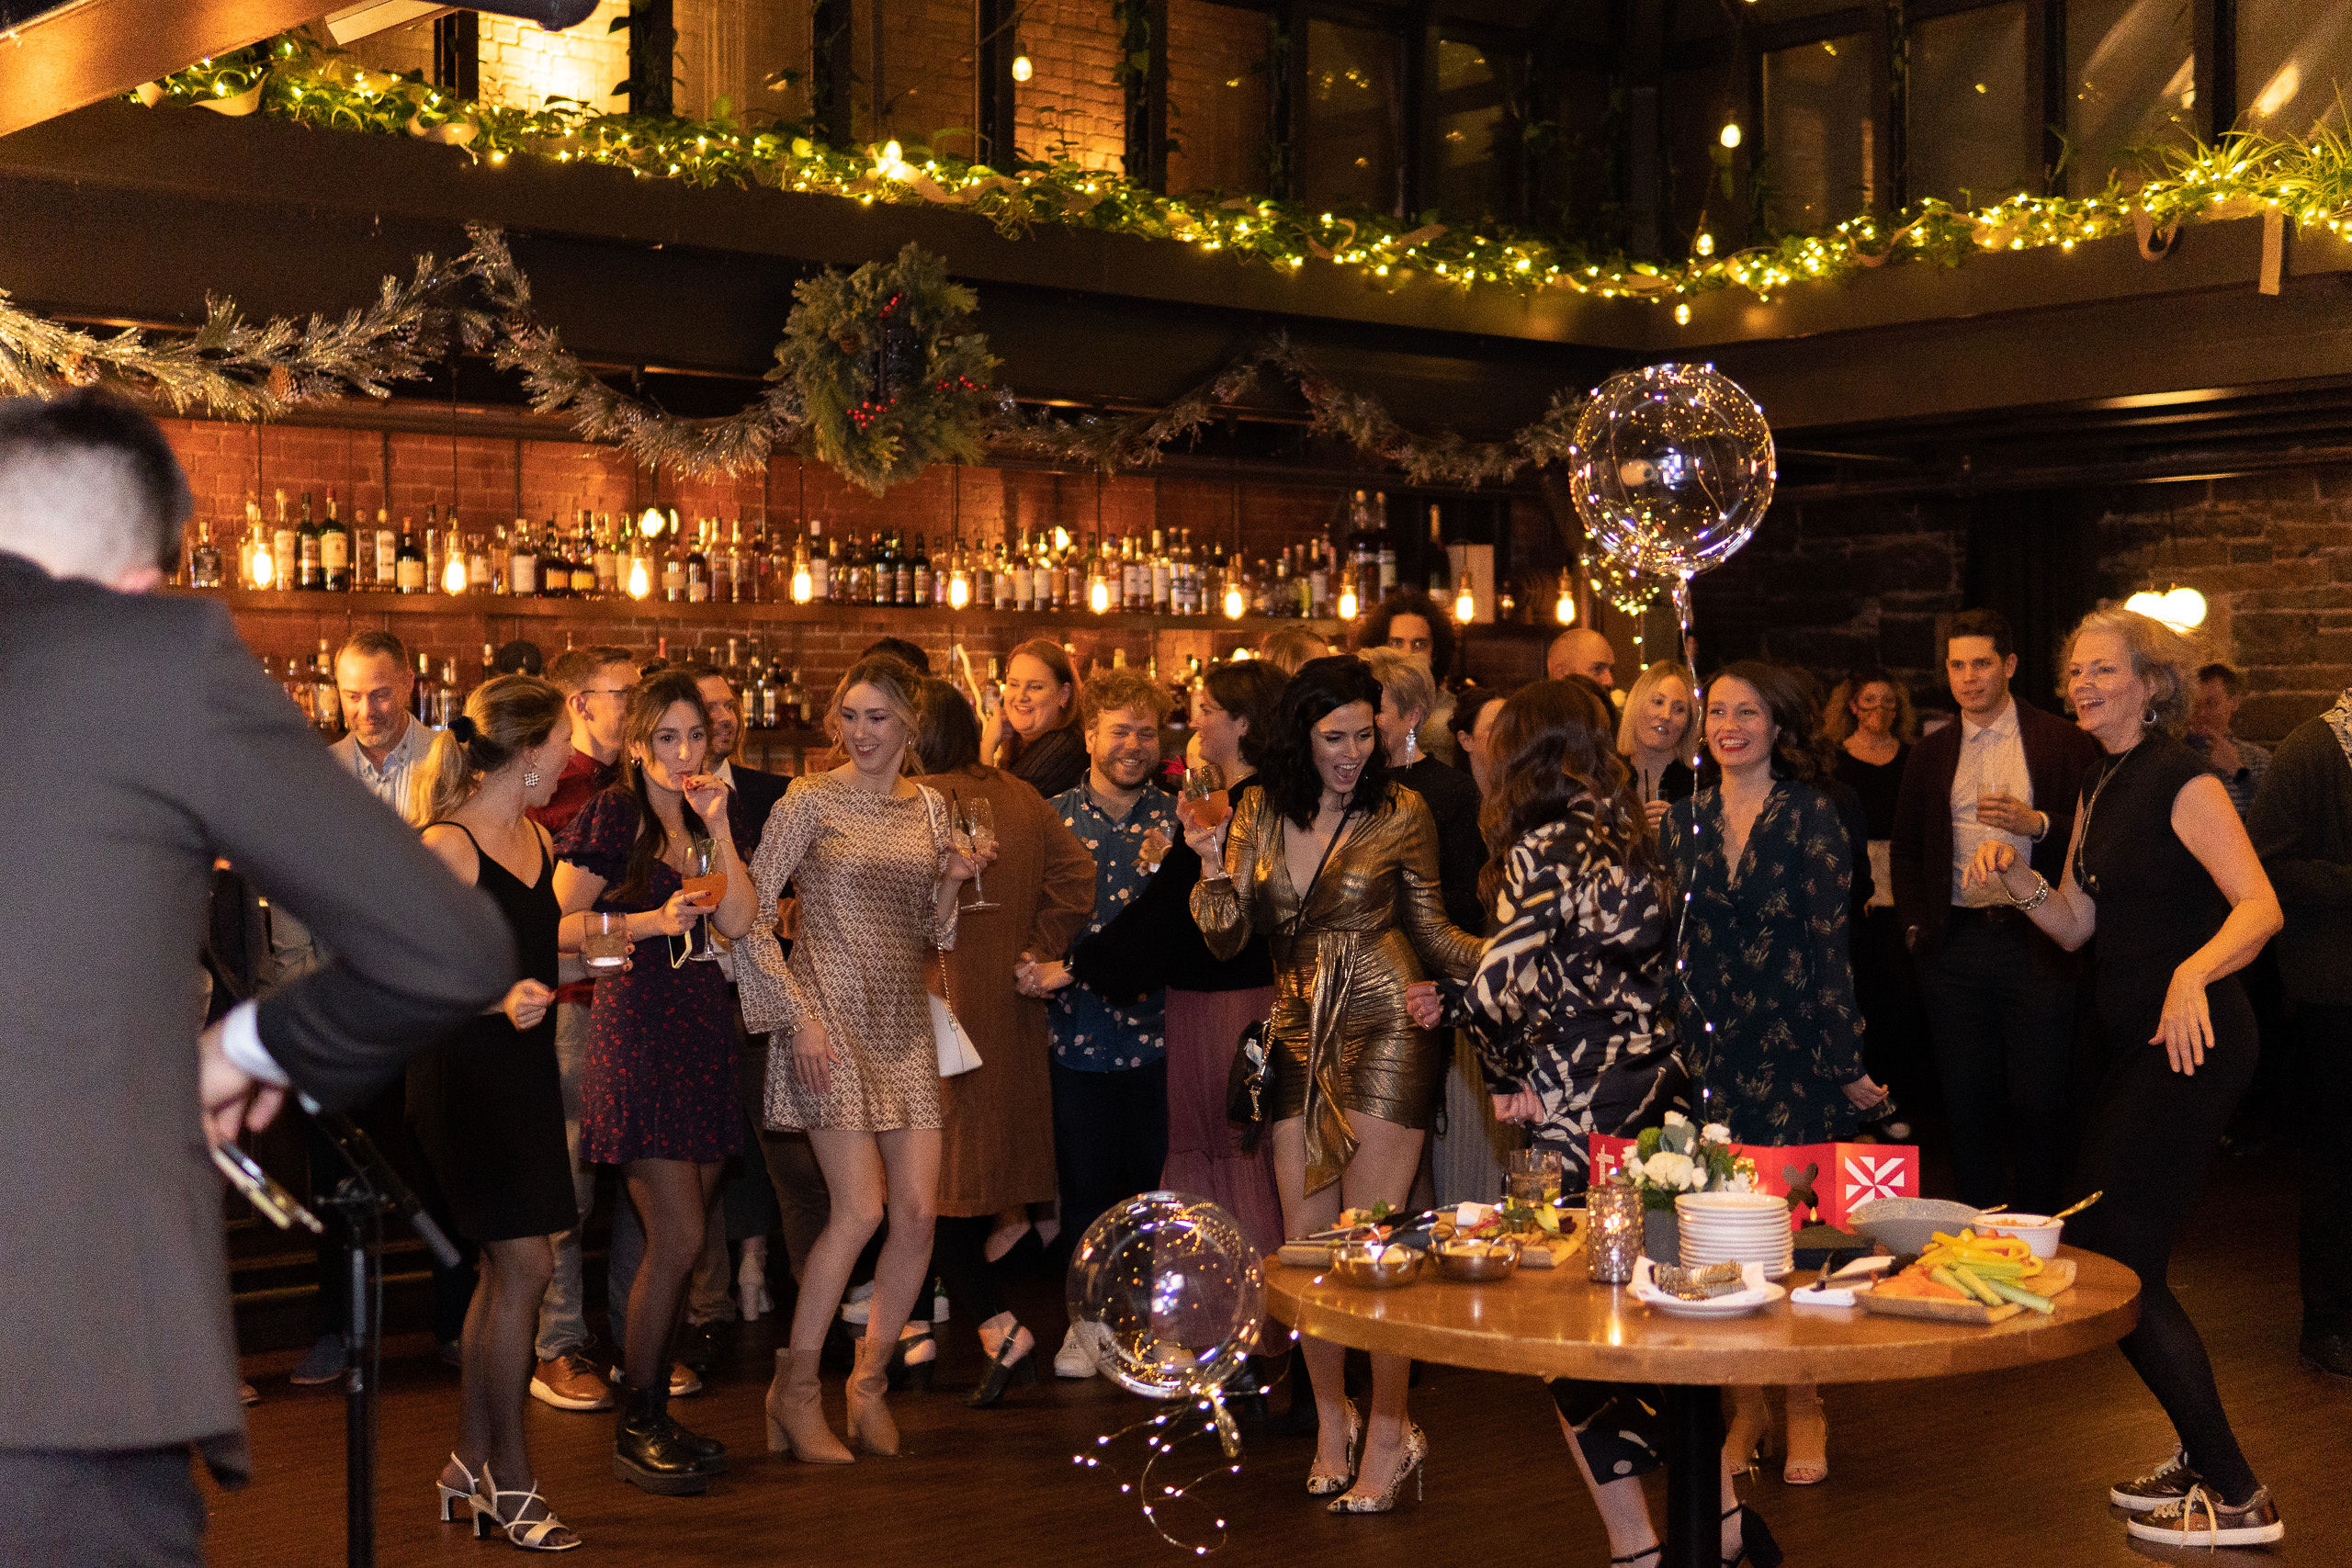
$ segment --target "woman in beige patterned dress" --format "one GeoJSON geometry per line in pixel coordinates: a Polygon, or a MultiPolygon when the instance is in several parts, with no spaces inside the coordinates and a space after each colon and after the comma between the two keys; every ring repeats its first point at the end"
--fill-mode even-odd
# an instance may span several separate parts
{"type": "Polygon", "coordinates": [[[899,1435],[884,1405],[887,1364],[929,1268],[942,1145],[940,1077],[923,969],[933,952],[953,947],[961,885],[994,856],[969,856],[951,849],[944,801],[906,777],[916,723],[908,668],[890,657],[862,660],[837,686],[825,724],[848,761],[834,770],[798,780],[773,810],[752,866],[761,908],[771,909],[788,881],[798,897],[798,932],[787,964],[770,931],[745,939],[752,962],[738,964],[746,1028],[771,1032],[765,1111],[771,1128],[807,1131],[831,1194],[831,1218],[808,1258],[790,1332],[767,1397],[770,1450],[813,1462],[846,1462],[853,1457],[827,1426],[819,1403],[818,1358],[825,1332],[860,1253],[888,1212],[891,1224],[878,1260],[870,1315],[848,1390],[848,1427],[871,1452],[897,1454],[899,1435]]]}

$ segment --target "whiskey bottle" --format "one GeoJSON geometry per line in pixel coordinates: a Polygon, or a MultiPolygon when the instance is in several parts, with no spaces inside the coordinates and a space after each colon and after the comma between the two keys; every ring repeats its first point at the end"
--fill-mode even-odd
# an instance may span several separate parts
{"type": "Polygon", "coordinates": [[[300,548],[299,531],[288,513],[285,491],[280,489],[274,491],[276,515],[271,536],[271,552],[273,573],[271,586],[281,591],[290,590],[295,584],[300,548]]]}
{"type": "Polygon", "coordinates": [[[222,585],[222,552],[213,538],[209,520],[199,523],[198,539],[188,554],[187,578],[189,586],[200,589],[220,589],[222,585]]]}
{"type": "Polygon", "coordinates": [[[329,592],[344,592],[351,591],[355,580],[352,566],[351,536],[338,517],[334,491],[329,491],[326,500],[326,515],[318,531],[318,544],[322,586],[329,592]]]}
{"type": "Polygon", "coordinates": [[[408,518],[404,518],[395,558],[395,586],[398,592],[404,594],[422,594],[428,591],[425,556],[418,546],[408,518]]]}

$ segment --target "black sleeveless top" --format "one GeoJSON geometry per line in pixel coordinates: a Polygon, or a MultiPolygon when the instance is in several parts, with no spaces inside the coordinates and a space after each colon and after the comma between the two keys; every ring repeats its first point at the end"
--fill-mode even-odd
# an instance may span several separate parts
{"type": "Polygon", "coordinates": [[[2129,752],[2106,758],[2084,783],[2080,810],[2085,826],[2075,870],[2076,881],[2097,904],[2095,973],[2102,981],[2111,975],[2154,980],[2159,1005],[2171,971],[2211,939],[2230,912],[2230,902],[2171,826],[2171,815],[2178,793],[2189,781],[2211,771],[2207,761],[2167,734],[2151,733],[2129,752]]]}
{"type": "Polygon", "coordinates": [[[476,886],[496,903],[514,934],[519,978],[532,978],[554,987],[559,972],[558,945],[561,911],[552,888],[552,865],[546,841],[539,841],[540,863],[537,879],[528,886],[483,850],[469,829],[456,822],[444,820],[428,826],[449,826],[464,833],[476,849],[479,863],[476,886]]]}

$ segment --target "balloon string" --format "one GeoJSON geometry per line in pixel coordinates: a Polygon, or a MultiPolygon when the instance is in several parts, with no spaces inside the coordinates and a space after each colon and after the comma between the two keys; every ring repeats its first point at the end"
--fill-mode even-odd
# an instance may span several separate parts
{"type": "MultiPolygon", "coordinates": [[[[1204,1540],[1187,1540],[1171,1531],[1163,1511],[1182,1502],[1207,1507],[1191,1494],[1213,1477],[1240,1473],[1238,1439],[1223,1407],[1221,1389],[1212,1386],[1187,1393],[1180,1404],[1094,1440],[1099,1454],[1074,1453],[1073,1464],[1090,1470],[1101,1468],[1106,1458],[1114,1461],[1114,1473],[1117,1474],[1115,1449],[1138,1433],[1143,1434],[1144,1461],[1134,1482],[1119,1482],[1120,1494],[1137,1497],[1143,1517],[1166,1543],[1201,1557],[1221,1549],[1230,1538],[1227,1519],[1213,1516],[1213,1534],[1204,1540]],[[1180,1448],[1205,1438],[1218,1438],[1223,1450],[1221,1460],[1178,1484],[1153,1482],[1153,1471],[1164,1460],[1172,1460],[1180,1448]]],[[[1254,1391],[1261,1396],[1273,1389],[1270,1383],[1254,1391]]]]}

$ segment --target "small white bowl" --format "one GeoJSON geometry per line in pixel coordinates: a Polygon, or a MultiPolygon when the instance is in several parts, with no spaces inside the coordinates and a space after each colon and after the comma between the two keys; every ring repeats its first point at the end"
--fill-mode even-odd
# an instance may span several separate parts
{"type": "Polygon", "coordinates": [[[2047,1259],[2054,1257],[2059,1247],[2064,1222],[2030,1214],[1996,1216],[1977,1221],[1973,1228],[1981,1235],[2016,1237],[2024,1240],[2034,1256],[2047,1259]]]}

